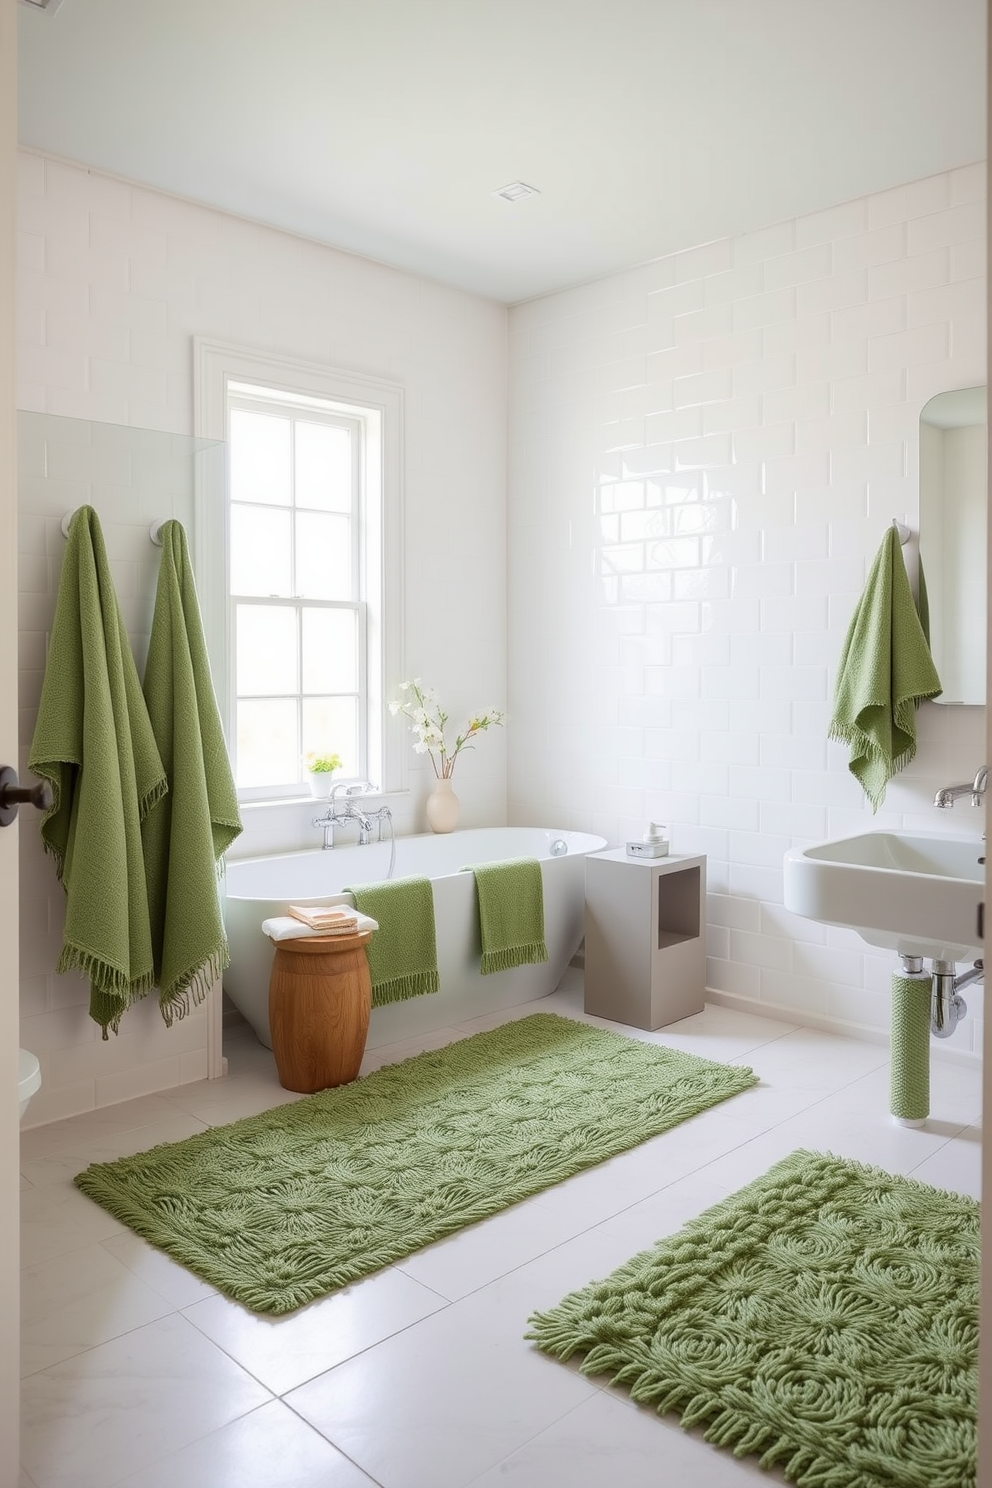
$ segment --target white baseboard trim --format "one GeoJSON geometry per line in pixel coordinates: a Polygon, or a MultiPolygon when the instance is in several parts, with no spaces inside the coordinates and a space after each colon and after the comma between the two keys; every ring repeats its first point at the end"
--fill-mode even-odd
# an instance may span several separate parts
{"type": "MultiPolygon", "coordinates": [[[[871,1025],[862,1025],[852,1021],[799,1010],[756,1000],[745,996],[707,988],[704,995],[707,1002],[749,1014],[878,1044],[885,1047],[889,1046],[889,1031],[871,1025]]],[[[953,1037],[948,1042],[931,1040],[931,1057],[943,1062],[980,1070],[983,1062],[980,1053],[954,1046],[953,1037]]]]}

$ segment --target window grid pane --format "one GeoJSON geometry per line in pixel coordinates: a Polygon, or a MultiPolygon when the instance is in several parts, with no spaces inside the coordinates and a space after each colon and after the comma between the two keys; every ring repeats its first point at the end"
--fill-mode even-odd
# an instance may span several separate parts
{"type": "Polygon", "coordinates": [[[332,697],[304,698],[302,705],[302,732],[304,752],[311,750],[322,753],[335,752],[342,757],[342,774],[345,778],[359,774],[358,697],[332,697]]]}
{"type": "Polygon", "coordinates": [[[294,454],[294,484],[295,500],[298,507],[350,514],[353,508],[352,453],[352,436],[349,428],[297,419],[295,425],[294,454]]]}
{"type": "Polygon", "coordinates": [[[293,568],[294,557],[291,514],[288,510],[232,503],[230,511],[230,586],[233,593],[247,595],[292,597],[295,592],[293,568]]]}
{"type": "Polygon", "coordinates": [[[270,412],[259,412],[236,408],[231,411],[230,421],[231,443],[230,478],[232,500],[285,506],[291,505],[291,425],[288,417],[270,412]]]}
{"type": "Polygon", "coordinates": [[[296,543],[296,594],[299,598],[349,600],[353,598],[354,567],[353,562],[352,523],[349,517],[327,513],[297,511],[295,527],[296,543]]]}
{"type": "Polygon", "coordinates": [[[350,609],[305,607],[302,611],[302,648],[301,692],[305,695],[359,693],[358,629],[356,612],[350,609]]]}
{"type": "Polygon", "coordinates": [[[299,643],[299,612],[297,606],[238,604],[236,608],[236,667],[237,689],[239,697],[274,695],[295,696],[300,692],[298,663],[299,643]]]}
{"type": "Polygon", "coordinates": [[[298,701],[294,699],[240,699],[237,706],[237,741],[238,785],[249,787],[272,784],[273,780],[291,781],[299,770],[300,738],[298,701]]]}

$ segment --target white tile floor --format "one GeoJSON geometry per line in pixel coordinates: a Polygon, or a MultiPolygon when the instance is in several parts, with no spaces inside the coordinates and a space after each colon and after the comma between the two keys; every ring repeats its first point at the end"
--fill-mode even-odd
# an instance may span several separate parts
{"type": "MultiPolygon", "coordinates": [[[[537,1353],[522,1337],[529,1314],[617,1265],[800,1146],[829,1150],[978,1196],[980,1147],[980,1074],[948,1064],[933,1065],[931,1120],[923,1131],[896,1129],[888,1117],[886,1048],[714,1008],[653,1035],[623,1031],[719,1060],[751,1064],[761,1084],[631,1151],[278,1322],[259,1319],[166,1259],[75,1190],[70,1178],[89,1162],[138,1151],[294,1098],[278,1085],[272,1058],[243,1027],[227,1041],[231,1075],[23,1133],[23,1472],[19,1488],[391,1488],[559,1488],[600,1488],[609,1481],[627,1488],[729,1488],[783,1481],[630,1404],[625,1396],[537,1353]]],[[[581,975],[571,970],[555,995],[507,1016],[547,1009],[582,1018],[581,975]]],[[[429,1036],[432,1047],[506,1020],[501,1014],[429,1036]]],[[[409,1043],[370,1054],[365,1070],[418,1051],[409,1043]]]]}

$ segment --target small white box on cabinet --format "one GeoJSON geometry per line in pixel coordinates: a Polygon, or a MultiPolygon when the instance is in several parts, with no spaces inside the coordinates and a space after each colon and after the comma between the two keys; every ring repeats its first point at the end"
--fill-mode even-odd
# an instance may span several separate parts
{"type": "Polygon", "coordinates": [[[587,1013],[646,1029],[658,1028],[703,1010],[705,990],[705,856],[670,856],[656,859],[632,858],[621,848],[586,856],[584,1009],[587,1013]]]}

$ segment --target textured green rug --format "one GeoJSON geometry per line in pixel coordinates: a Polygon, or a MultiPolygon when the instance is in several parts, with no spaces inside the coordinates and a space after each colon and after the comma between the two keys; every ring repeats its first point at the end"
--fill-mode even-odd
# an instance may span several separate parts
{"type": "Polygon", "coordinates": [[[220,1290],[258,1312],[283,1314],[660,1133],[757,1082],[751,1070],[712,1062],[552,1015],[540,1013],[373,1072],[364,1079],[134,1156],[91,1166],[75,1178],[78,1187],[127,1225],[220,1290]]]}
{"type": "Polygon", "coordinates": [[[752,1453],[802,1488],[963,1488],[975,1483],[979,1237],[979,1206],[975,1201],[839,1158],[799,1150],[757,1180],[614,1272],[531,1319],[527,1337],[558,1359],[582,1354],[582,1372],[607,1375],[644,1405],[680,1415],[683,1426],[704,1426],[706,1439],[741,1456],[752,1453]]]}

